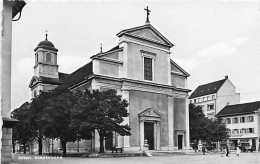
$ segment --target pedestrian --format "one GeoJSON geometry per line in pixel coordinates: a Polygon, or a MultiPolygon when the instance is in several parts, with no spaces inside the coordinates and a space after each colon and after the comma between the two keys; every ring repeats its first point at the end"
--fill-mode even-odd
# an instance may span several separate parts
{"type": "Polygon", "coordinates": [[[223,157],[225,153],[225,148],[221,148],[221,157],[223,157]]]}
{"type": "Polygon", "coordinates": [[[239,147],[237,147],[236,154],[237,157],[238,155],[238,158],[241,151],[239,147]]]}
{"type": "Polygon", "coordinates": [[[203,155],[205,155],[205,150],[206,152],[205,147],[206,146],[203,146],[202,149],[203,155]]]}
{"type": "Polygon", "coordinates": [[[226,150],[226,156],[229,157],[229,150],[227,145],[226,150]]]}

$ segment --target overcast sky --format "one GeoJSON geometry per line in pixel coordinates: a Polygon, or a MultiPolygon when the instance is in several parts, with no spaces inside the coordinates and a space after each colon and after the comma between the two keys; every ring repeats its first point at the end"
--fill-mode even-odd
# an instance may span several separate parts
{"type": "Polygon", "coordinates": [[[31,97],[30,90],[28,86],[33,75],[34,57],[34,49],[40,41],[45,40],[45,30],[48,29],[48,40],[52,42],[58,50],[58,56],[59,72],[70,73],[90,61],[90,57],[100,51],[100,43],[103,43],[103,51],[107,51],[117,45],[119,40],[116,34],[124,29],[140,26],[145,24],[146,14],[144,9],[147,5],[151,11],[150,20],[151,24],[175,45],[171,50],[171,58],[191,75],[188,79],[188,88],[194,90],[199,85],[223,79],[227,74],[241,96],[241,103],[256,101],[260,101],[260,45],[260,8],[259,1],[237,1],[205,0],[187,1],[177,0],[175,1],[66,1],[61,2],[53,1],[26,1],[27,3],[23,10],[21,19],[13,24],[12,67],[12,109],[16,108],[26,101],[30,101],[31,97]]]}

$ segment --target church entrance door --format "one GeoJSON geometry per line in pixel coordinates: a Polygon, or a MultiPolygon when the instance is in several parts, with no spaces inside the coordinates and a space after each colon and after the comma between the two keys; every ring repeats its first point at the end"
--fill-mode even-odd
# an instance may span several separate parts
{"type": "Polygon", "coordinates": [[[183,135],[178,135],[178,149],[182,149],[182,147],[183,135]]]}
{"type": "Polygon", "coordinates": [[[148,140],[149,150],[154,150],[154,123],[150,122],[144,122],[144,139],[148,140]]]}

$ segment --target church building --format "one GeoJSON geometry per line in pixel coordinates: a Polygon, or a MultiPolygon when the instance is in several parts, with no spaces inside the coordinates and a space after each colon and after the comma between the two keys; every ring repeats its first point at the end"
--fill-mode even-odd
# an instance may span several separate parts
{"type": "MultiPolygon", "coordinates": [[[[128,124],[131,128],[132,136],[121,136],[116,134],[110,139],[105,139],[105,150],[110,150],[113,145],[124,148],[124,151],[138,151],[143,150],[144,141],[147,140],[150,150],[166,150],[189,149],[189,123],[188,94],[190,91],[187,87],[187,78],[189,74],[171,59],[171,49],[174,45],[154,27],[151,24],[149,20],[149,11],[147,8],[147,17],[144,25],[123,30],[116,34],[119,39],[118,44],[113,48],[105,52],[101,52],[91,57],[91,61],[72,73],[68,74],[58,72],[58,66],[57,62],[58,56],[58,49],[48,40],[47,35],[45,40],[39,43],[35,50],[35,58],[34,75],[29,85],[33,97],[37,96],[41,91],[47,91],[58,86],[63,86],[72,91],[78,89],[83,90],[87,89],[92,90],[97,89],[101,91],[109,89],[113,89],[125,99],[129,102],[128,111],[128,117],[125,117],[123,124],[128,124]]],[[[97,153],[99,149],[99,137],[97,132],[92,140],[86,142],[92,142],[84,145],[91,146],[97,153]]]]}

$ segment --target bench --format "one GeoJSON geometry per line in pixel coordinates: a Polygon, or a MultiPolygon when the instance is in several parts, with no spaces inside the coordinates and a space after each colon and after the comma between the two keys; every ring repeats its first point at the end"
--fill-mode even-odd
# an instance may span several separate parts
{"type": "Polygon", "coordinates": [[[123,151],[123,148],[121,147],[122,148],[118,147],[114,147],[116,146],[112,147],[112,154],[115,150],[116,154],[119,150],[122,154],[123,151]]]}

